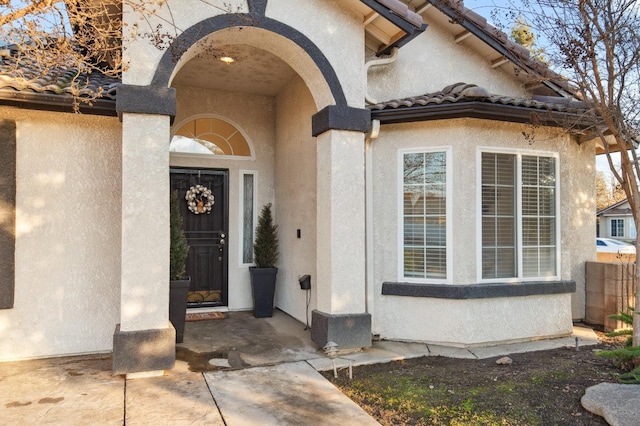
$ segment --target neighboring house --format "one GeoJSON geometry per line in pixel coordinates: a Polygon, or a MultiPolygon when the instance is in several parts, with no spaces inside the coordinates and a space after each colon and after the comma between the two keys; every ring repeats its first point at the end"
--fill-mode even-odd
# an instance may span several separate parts
{"type": "Polygon", "coordinates": [[[634,243],[637,237],[637,232],[629,202],[625,199],[602,209],[597,211],[596,215],[597,219],[597,237],[610,238],[621,240],[628,242],[634,243]]]}
{"type": "Polygon", "coordinates": [[[6,73],[0,77],[0,224],[0,360],[112,351],[116,374],[171,368],[174,361],[173,329],[168,321],[169,188],[185,191],[198,182],[215,190],[212,215],[193,215],[184,204],[190,235],[191,306],[234,311],[252,309],[248,268],[257,213],[264,204],[272,202],[281,245],[276,307],[304,322],[307,296],[298,286],[298,276],[311,274],[312,339],[320,346],[333,339],[341,348],[369,347],[372,337],[474,347],[571,334],[573,319],[584,319],[585,261],[594,260],[594,142],[567,133],[555,125],[581,112],[558,77],[471,10],[448,7],[446,2],[383,0],[318,1],[296,0],[230,1],[241,14],[226,14],[200,2],[169,1],[180,31],[173,43],[180,48],[160,51],[144,38],[126,41],[128,66],[120,82],[102,80],[106,95],[77,114],[70,113],[73,99],[56,82],[26,81],[6,73]],[[230,64],[219,61],[221,54],[236,59],[230,64]]]}

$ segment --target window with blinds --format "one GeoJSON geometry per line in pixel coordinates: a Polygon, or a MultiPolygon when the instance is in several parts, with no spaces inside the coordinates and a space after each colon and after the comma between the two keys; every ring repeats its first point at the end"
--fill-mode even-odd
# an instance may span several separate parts
{"type": "Polygon", "coordinates": [[[428,279],[447,279],[447,152],[413,152],[403,154],[402,163],[403,204],[402,208],[403,228],[403,274],[405,278],[428,279]]]}
{"type": "Polygon", "coordinates": [[[556,207],[556,159],[552,157],[494,153],[482,153],[481,175],[482,183],[482,279],[509,278],[526,278],[557,276],[556,207]]]}
{"type": "Polygon", "coordinates": [[[483,153],[482,160],[482,278],[502,278],[515,276],[516,264],[516,169],[515,156],[511,155],[488,153],[483,153]]]}

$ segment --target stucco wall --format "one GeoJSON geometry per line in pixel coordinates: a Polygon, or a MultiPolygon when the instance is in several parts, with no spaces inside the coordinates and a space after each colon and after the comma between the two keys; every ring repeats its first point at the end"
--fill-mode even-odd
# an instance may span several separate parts
{"type": "MultiPolygon", "coordinates": [[[[266,12],[267,17],[280,21],[294,28],[307,36],[325,55],[339,78],[348,104],[355,107],[362,107],[364,100],[364,76],[363,72],[364,54],[362,47],[364,43],[364,31],[361,18],[351,12],[337,0],[314,1],[302,0],[269,0],[266,12]]],[[[297,69],[298,73],[304,77],[308,74],[304,69],[297,69]]],[[[318,94],[313,89],[314,97],[318,94]]],[[[317,105],[320,110],[324,105],[317,105]]],[[[296,70],[295,64],[291,65],[296,70]]]]}
{"type": "Polygon", "coordinates": [[[593,234],[595,228],[593,183],[595,168],[593,144],[579,145],[553,130],[536,129],[533,144],[523,138],[521,125],[474,119],[451,120],[383,126],[379,138],[373,141],[374,199],[374,332],[385,338],[443,342],[443,338],[451,339],[448,343],[476,343],[498,341],[507,337],[517,339],[550,336],[570,332],[571,319],[584,318],[584,262],[595,258],[593,234]],[[426,148],[431,147],[451,147],[453,163],[452,185],[453,209],[451,218],[453,229],[452,257],[453,267],[452,285],[478,283],[477,201],[477,147],[497,147],[512,150],[558,152],[560,164],[559,185],[561,199],[561,280],[576,280],[577,290],[575,294],[466,301],[381,295],[381,283],[404,281],[398,275],[398,150],[404,148],[426,148]],[[448,329],[459,327],[455,334],[441,334],[448,329]],[[505,327],[515,332],[503,335],[505,327]]]}
{"type": "Polygon", "coordinates": [[[0,310],[0,360],[8,360],[103,351],[111,351],[113,331],[119,319],[120,283],[120,220],[121,172],[120,127],[119,119],[76,114],[39,112],[1,108],[2,117],[17,122],[17,188],[15,304],[13,309],[0,310]]]}
{"type": "Polygon", "coordinates": [[[275,164],[276,186],[276,213],[278,221],[280,246],[281,252],[279,266],[277,296],[277,306],[302,322],[306,322],[306,291],[300,290],[298,278],[302,275],[311,275],[312,285],[309,313],[316,307],[315,297],[317,289],[316,258],[316,182],[316,140],[311,135],[311,117],[315,109],[310,93],[300,78],[296,78],[277,98],[276,131],[276,157],[275,164]],[[300,239],[296,236],[300,229],[300,239]]]}
{"type": "MultiPolygon", "coordinates": [[[[275,101],[273,97],[217,91],[180,85],[177,89],[177,113],[173,130],[188,118],[205,114],[211,114],[236,124],[246,135],[255,155],[255,159],[217,159],[213,156],[171,154],[170,162],[171,166],[180,166],[229,169],[229,227],[228,231],[229,269],[229,296],[228,301],[230,310],[252,309],[253,305],[252,299],[248,266],[243,264],[240,256],[241,230],[239,193],[241,171],[257,171],[257,185],[256,192],[258,213],[264,204],[273,203],[275,191],[274,174],[275,142],[275,101]]],[[[275,221],[279,220],[276,206],[274,206],[275,221]]]]}
{"type": "Polygon", "coordinates": [[[169,320],[167,307],[169,303],[169,270],[170,242],[168,200],[170,196],[169,189],[169,154],[166,143],[166,136],[169,132],[170,120],[168,116],[156,114],[134,114],[124,113],[122,119],[122,144],[121,251],[121,290],[120,301],[121,313],[119,331],[126,332],[139,330],[168,329],[169,320]]]}

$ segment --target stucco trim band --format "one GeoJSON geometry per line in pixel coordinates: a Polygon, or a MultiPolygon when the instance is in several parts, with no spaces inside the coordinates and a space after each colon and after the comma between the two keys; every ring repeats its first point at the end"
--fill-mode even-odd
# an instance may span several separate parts
{"type": "Polygon", "coordinates": [[[576,292],[576,283],[572,280],[565,281],[550,281],[515,283],[488,283],[464,285],[429,284],[383,282],[381,295],[451,299],[467,299],[513,297],[522,297],[527,296],[572,293],[576,292]]]}
{"type": "Polygon", "coordinates": [[[316,310],[312,310],[312,316],[311,339],[322,348],[329,342],[333,342],[337,344],[339,350],[344,349],[351,349],[371,346],[371,315],[367,313],[353,314],[330,314],[316,310]]]}
{"type": "Polygon", "coordinates": [[[324,108],[312,116],[312,136],[315,137],[329,130],[347,130],[365,133],[369,131],[371,124],[371,112],[366,109],[362,109],[341,105],[331,105],[324,108]]]}
{"type": "Polygon", "coordinates": [[[15,121],[0,120],[0,309],[11,309],[14,305],[15,279],[15,231],[16,209],[16,140],[17,134],[15,121]]]}
{"type": "Polygon", "coordinates": [[[113,337],[113,374],[122,374],[167,370],[173,368],[175,364],[175,346],[176,334],[175,329],[169,322],[169,327],[165,329],[141,330],[124,332],[120,330],[120,324],[117,325],[113,337]]]}
{"type": "Polygon", "coordinates": [[[116,108],[119,117],[122,119],[122,113],[136,113],[166,115],[171,117],[171,119],[175,118],[176,112],[176,92],[174,88],[163,87],[155,85],[143,86],[120,84],[117,89],[116,108]]]}

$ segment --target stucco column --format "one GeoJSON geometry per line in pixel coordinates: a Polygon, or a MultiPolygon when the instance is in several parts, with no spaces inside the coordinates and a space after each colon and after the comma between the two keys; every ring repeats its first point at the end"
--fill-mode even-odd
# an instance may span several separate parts
{"type": "Polygon", "coordinates": [[[129,373],[172,368],[175,361],[175,331],[168,320],[169,288],[169,153],[168,147],[170,119],[168,115],[122,113],[122,212],[121,269],[121,303],[120,322],[114,335],[114,373],[129,373]]]}
{"type": "Polygon", "coordinates": [[[365,193],[364,170],[364,133],[350,130],[329,130],[317,136],[317,307],[313,314],[312,339],[321,346],[332,340],[342,348],[370,346],[371,316],[366,313],[365,262],[365,193]]]}

